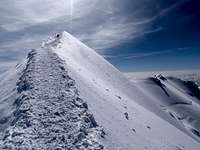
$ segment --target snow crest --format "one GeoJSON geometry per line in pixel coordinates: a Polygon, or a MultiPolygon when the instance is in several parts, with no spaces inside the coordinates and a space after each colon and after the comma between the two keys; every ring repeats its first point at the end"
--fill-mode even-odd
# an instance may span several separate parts
{"type": "MultiPolygon", "coordinates": [[[[42,49],[31,51],[28,56],[25,67],[19,76],[15,76],[11,83],[7,82],[14,77],[12,76],[0,82],[0,94],[0,102],[1,106],[0,111],[0,128],[2,126],[3,136],[0,136],[0,149],[21,150],[31,149],[35,150],[40,149],[93,150],[100,150],[104,149],[115,150],[143,150],[147,149],[151,150],[155,149],[164,150],[179,150],[188,149],[195,150],[199,149],[199,143],[182,131],[184,131],[170,115],[159,109],[161,101],[164,97],[167,101],[175,89],[169,90],[165,88],[164,83],[168,87],[168,82],[165,78],[158,76],[152,81],[145,82],[145,87],[138,85],[133,84],[126,78],[114,67],[96,52],[68,33],[64,31],[63,33],[55,35],[42,44],[42,49]],[[150,90],[155,90],[157,98],[152,96],[150,90]],[[15,84],[17,79],[19,79],[16,86],[15,84]],[[161,77],[165,81],[160,81],[161,77]],[[98,126],[97,122],[102,126],[98,126]]],[[[191,124],[185,123],[195,128],[197,124],[190,119],[191,124]]],[[[174,99],[179,98],[181,95],[173,95],[174,99]]],[[[195,135],[198,133],[194,129],[195,135]]],[[[180,109],[186,110],[184,107],[180,109]]],[[[171,111],[173,109],[166,109],[171,111]]]]}
{"type": "Polygon", "coordinates": [[[19,96],[14,103],[15,110],[12,115],[11,124],[5,132],[3,137],[0,141],[0,148],[3,149],[54,149],[93,150],[100,150],[104,149],[100,142],[100,140],[104,135],[103,129],[98,126],[92,114],[88,110],[87,104],[80,98],[75,82],[68,74],[61,59],[53,52],[44,48],[37,51],[33,49],[28,55],[28,61],[25,69],[17,84],[17,89],[19,96]]]}

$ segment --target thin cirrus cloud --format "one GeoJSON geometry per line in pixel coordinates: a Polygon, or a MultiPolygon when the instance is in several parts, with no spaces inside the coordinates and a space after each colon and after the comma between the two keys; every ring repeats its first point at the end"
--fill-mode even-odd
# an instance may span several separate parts
{"type": "MultiPolygon", "coordinates": [[[[143,34],[144,32],[148,32],[146,28],[148,27],[152,20],[148,17],[140,15],[135,16],[134,13],[130,14],[126,14],[125,8],[120,8],[121,1],[117,0],[113,1],[114,0],[102,0],[101,2],[97,0],[72,0],[68,1],[64,0],[59,1],[49,0],[40,1],[38,0],[23,0],[19,1],[3,0],[0,5],[1,11],[0,15],[1,21],[0,26],[3,31],[4,28],[4,35],[5,41],[1,40],[1,44],[11,41],[15,40],[20,42],[24,39],[28,38],[32,38],[32,41],[41,41],[40,37],[45,38],[48,34],[48,33],[66,30],[73,33],[76,36],[90,46],[95,49],[104,49],[112,47],[118,44],[143,34]],[[32,35],[36,35],[33,38],[32,35]],[[35,29],[40,28],[42,29],[35,29]]],[[[136,9],[136,11],[145,11],[142,9],[136,9]]],[[[136,4],[139,2],[135,1],[130,4],[136,4]]],[[[24,40],[24,44],[28,41],[24,40]]],[[[147,29],[150,30],[155,30],[153,29],[147,29]]]]}
{"type": "Polygon", "coordinates": [[[10,31],[15,31],[35,24],[40,23],[62,16],[65,12],[65,10],[69,8],[69,3],[65,3],[65,0],[59,0],[59,2],[55,2],[54,0],[45,0],[41,1],[37,0],[22,0],[18,1],[8,0],[4,0],[0,2],[2,4],[0,5],[1,11],[1,17],[2,21],[1,22],[1,26],[10,31]]]}
{"type": "MultiPolygon", "coordinates": [[[[0,4],[0,54],[3,58],[5,53],[10,53],[9,56],[18,59],[23,58],[25,53],[31,48],[38,47],[44,39],[45,40],[50,34],[62,31],[67,30],[89,46],[97,50],[104,50],[121,44],[128,41],[133,40],[151,33],[160,31],[164,28],[158,27],[152,28],[152,23],[159,17],[161,17],[179,5],[180,1],[166,8],[159,10],[159,13],[147,15],[146,10],[147,12],[146,5],[147,6],[158,1],[154,0],[150,2],[143,0],[139,1],[135,0],[100,0],[61,0],[57,1],[53,0],[22,0],[18,1],[8,0],[1,0],[0,4]],[[131,6],[131,10],[127,10],[127,6],[131,6]]],[[[6,60],[4,58],[5,63],[6,65],[6,60]]]]}
{"type": "Polygon", "coordinates": [[[189,50],[193,47],[179,47],[181,48],[170,49],[159,51],[155,51],[140,53],[136,53],[125,55],[103,55],[104,58],[113,59],[121,59],[119,60],[126,59],[131,59],[140,58],[152,56],[161,55],[172,53],[174,53],[178,51],[184,51],[189,50]]]}
{"type": "Polygon", "coordinates": [[[0,74],[8,70],[8,68],[15,66],[17,63],[17,61],[11,61],[7,62],[3,61],[1,62],[0,60],[0,74]]]}

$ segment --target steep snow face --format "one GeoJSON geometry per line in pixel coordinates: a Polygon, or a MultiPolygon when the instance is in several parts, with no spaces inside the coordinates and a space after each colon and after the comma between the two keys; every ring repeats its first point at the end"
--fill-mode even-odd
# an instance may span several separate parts
{"type": "Polygon", "coordinates": [[[99,150],[103,149],[114,150],[143,150],[147,149],[152,150],[158,149],[161,150],[198,150],[200,145],[193,137],[192,139],[189,133],[185,134],[184,129],[168,115],[158,108],[156,112],[151,112],[156,105],[150,101],[152,97],[146,93],[137,85],[133,84],[127,79],[116,69],[94,51],[66,32],[51,38],[42,44],[42,48],[30,52],[25,62],[9,73],[0,76],[0,104],[0,130],[1,135],[0,142],[0,149],[44,149],[99,150]]]}
{"type": "Polygon", "coordinates": [[[161,117],[166,117],[167,122],[150,111],[141,106],[141,105],[153,108],[154,104],[146,101],[150,98],[142,92],[138,87],[131,83],[120,72],[107,62],[93,50],[89,48],[78,40],[66,32],[61,34],[59,38],[55,37],[55,39],[43,44],[43,46],[54,51],[61,59],[65,61],[65,68],[69,71],[69,75],[76,81],[78,89],[80,93],[80,97],[87,101],[89,107],[98,123],[104,128],[106,135],[103,141],[105,148],[112,150],[121,149],[119,150],[146,149],[186,149],[192,149],[196,150],[199,149],[199,143],[192,138],[176,128],[168,122],[171,118],[166,115],[161,113],[161,117]]]}
{"type": "Polygon", "coordinates": [[[150,110],[161,116],[162,113],[168,116],[164,117],[166,120],[169,116],[174,119],[169,121],[171,123],[185,132],[198,141],[200,141],[200,91],[195,83],[191,81],[183,81],[179,79],[170,77],[166,78],[161,75],[157,76],[141,80],[134,80],[134,84],[138,86],[143,93],[149,97],[148,102],[154,104],[154,108],[149,108],[150,110]],[[156,112],[156,110],[160,110],[160,113],[156,112]]]}
{"type": "MultiPolygon", "coordinates": [[[[16,149],[49,149],[63,149],[100,150],[104,147],[99,143],[100,137],[104,135],[103,130],[99,128],[92,114],[88,112],[88,105],[79,97],[75,82],[68,74],[63,65],[62,60],[50,50],[46,49],[40,49],[37,51],[34,50],[29,53],[25,67],[21,73],[20,77],[18,78],[17,85],[15,92],[15,96],[9,97],[5,100],[10,106],[2,105],[10,111],[11,115],[1,115],[5,118],[3,123],[2,118],[0,124],[5,127],[1,129],[2,135],[0,139],[0,149],[7,149],[11,150],[16,149]]],[[[0,82],[3,84],[4,80],[0,82]]]]}

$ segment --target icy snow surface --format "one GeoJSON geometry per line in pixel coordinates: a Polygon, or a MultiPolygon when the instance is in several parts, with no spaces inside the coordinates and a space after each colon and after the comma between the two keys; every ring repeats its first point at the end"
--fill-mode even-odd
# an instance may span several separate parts
{"type": "MultiPolygon", "coordinates": [[[[148,103],[154,104],[153,108],[148,107],[151,111],[156,113],[159,116],[165,115],[169,116],[174,119],[168,121],[198,141],[200,141],[200,91],[198,87],[198,83],[194,81],[187,81],[180,79],[176,77],[165,77],[160,74],[147,78],[144,73],[139,77],[136,72],[136,75],[133,73],[125,74],[132,81],[134,85],[138,87],[143,93],[149,97],[145,102],[148,103]]],[[[150,76],[147,72],[146,76],[150,76]]],[[[171,73],[170,74],[172,76],[176,76],[171,73]]],[[[166,116],[162,118],[167,119],[166,116]]],[[[192,79],[194,78],[189,78],[192,79]]]]}
{"type": "Polygon", "coordinates": [[[0,77],[0,88],[5,91],[6,95],[0,97],[0,113],[2,114],[0,122],[2,138],[0,141],[1,148],[8,149],[69,149],[74,150],[79,149],[98,150],[102,149],[115,150],[188,150],[198,150],[200,145],[198,140],[176,123],[171,116],[154,106],[154,103],[146,101],[152,97],[146,93],[137,85],[133,84],[116,69],[94,51],[72,36],[68,32],[63,32],[59,37],[55,36],[46,42],[42,44],[42,48],[37,49],[30,52],[26,61],[18,68],[14,72],[13,70],[6,75],[0,77]],[[154,107],[157,111],[153,112],[154,107]]]}
{"type": "Polygon", "coordinates": [[[16,107],[12,115],[8,119],[10,126],[6,130],[1,142],[1,149],[74,149],[99,149],[97,150],[103,149],[103,146],[98,143],[97,138],[102,134],[101,128],[99,128],[92,114],[88,112],[87,104],[78,96],[78,92],[74,80],[70,78],[64,68],[63,63],[53,52],[46,49],[42,49],[37,52],[33,50],[29,53],[27,65],[17,83],[18,96],[12,105],[16,107]]]}

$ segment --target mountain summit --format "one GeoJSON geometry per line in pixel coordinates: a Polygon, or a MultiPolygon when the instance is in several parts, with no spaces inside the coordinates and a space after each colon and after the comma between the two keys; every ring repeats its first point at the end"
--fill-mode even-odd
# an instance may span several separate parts
{"type": "Polygon", "coordinates": [[[93,50],[85,45],[66,31],[51,38],[42,44],[41,48],[31,51],[24,62],[0,76],[0,132],[1,136],[0,141],[0,145],[1,149],[58,149],[85,150],[101,150],[105,149],[112,150],[145,150],[143,149],[176,150],[188,149],[197,150],[200,144],[193,138],[167,121],[169,119],[163,119],[145,107],[147,97],[138,87],[133,84],[126,78],[115,68],[93,50]]]}

